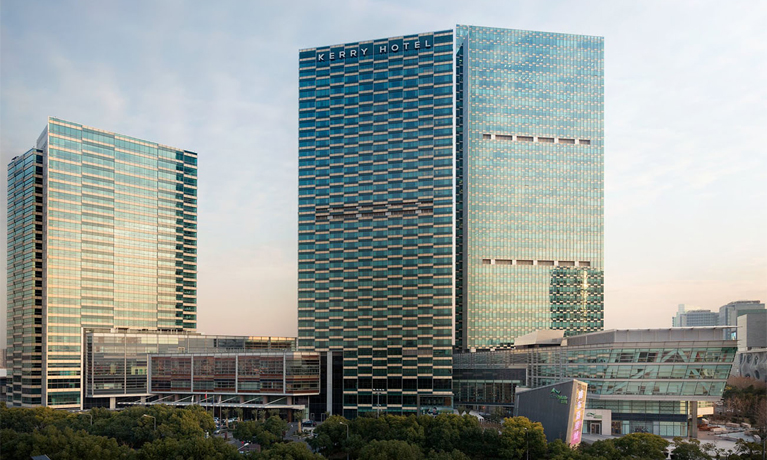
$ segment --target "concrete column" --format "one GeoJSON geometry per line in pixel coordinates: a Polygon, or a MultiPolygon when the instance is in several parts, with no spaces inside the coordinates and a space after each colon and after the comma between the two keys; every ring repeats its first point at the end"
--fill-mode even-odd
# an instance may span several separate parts
{"type": "Polygon", "coordinates": [[[698,412],[698,401],[690,401],[689,405],[690,421],[691,424],[690,429],[690,438],[697,438],[698,436],[697,420],[698,412]]]}
{"type": "Polygon", "coordinates": [[[326,377],[327,381],[327,411],[330,415],[334,415],[332,407],[333,401],[333,352],[328,350],[327,355],[326,377]]]}
{"type": "Polygon", "coordinates": [[[110,397],[109,400],[109,406],[110,410],[115,410],[116,408],[116,397],[110,397]]]}

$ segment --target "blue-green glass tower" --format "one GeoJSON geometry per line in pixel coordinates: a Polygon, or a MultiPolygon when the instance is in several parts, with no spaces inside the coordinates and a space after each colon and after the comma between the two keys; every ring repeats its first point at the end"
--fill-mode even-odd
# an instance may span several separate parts
{"type": "Polygon", "coordinates": [[[328,410],[351,417],[367,412],[414,413],[419,407],[451,406],[453,243],[453,32],[443,31],[301,50],[299,60],[299,348],[329,352],[329,369],[340,375],[333,389],[323,388],[328,397],[328,410]],[[342,368],[330,367],[342,360],[342,368]]]}
{"type": "MultiPolygon", "coordinates": [[[[196,330],[197,274],[197,153],[56,118],[50,117],[34,149],[12,159],[8,167],[8,238],[7,347],[9,376],[8,403],[14,406],[45,406],[67,409],[82,408],[85,403],[82,392],[82,329],[196,330]]],[[[119,390],[124,383],[115,383],[112,389],[119,390]]]]}
{"type": "Polygon", "coordinates": [[[569,335],[603,329],[604,141],[603,41],[601,37],[468,26],[457,26],[456,37],[456,347],[462,349],[497,347],[513,344],[516,337],[538,329],[563,329],[569,335]]]}

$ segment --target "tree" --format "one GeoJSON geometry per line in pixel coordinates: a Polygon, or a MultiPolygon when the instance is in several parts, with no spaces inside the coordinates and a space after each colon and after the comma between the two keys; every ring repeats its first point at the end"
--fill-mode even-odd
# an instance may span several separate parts
{"type": "Polygon", "coordinates": [[[390,416],[385,415],[380,417],[375,417],[373,414],[365,416],[359,417],[351,422],[355,433],[358,433],[364,441],[398,439],[390,437],[390,416]]]}
{"type": "MultiPolygon", "coordinates": [[[[205,432],[213,430],[213,418],[197,405],[181,409],[162,405],[128,408],[119,412],[102,409],[94,409],[89,412],[90,418],[80,414],[46,408],[17,408],[9,409],[0,404],[0,443],[3,459],[28,459],[33,455],[48,455],[54,460],[82,459],[86,460],[95,459],[232,459],[239,458],[238,450],[219,438],[205,438],[205,432]]],[[[278,432],[281,438],[284,422],[272,421],[270,429],[278,432]]]]}
{"type": "Polygon", "coordinates": [[[459,436],[458,446],[454,446],[468,456],[473,456],[477,458],[490,458],[498,456],[498,432],[496,428],[486,429],[480,425],[479,421],[475,416],[465,415],[461,417],[451,416],[455,419],[458,428],[459,436]]]}
{"type": "Polygon", "coordinates": [[[285,432],[288,428],[288,424],[277,416],[272,416],[264,422],[260,421],[252,421],[242,422],[238,424],[233,433],[234,437],[242,441],[246,441],[256,443],[267,449],[272,444],[282,441],[285,432]]]}
{"type": "Polygon", "coordinates": [[[428,460],[470,460],[470,457],[457,449],[450,452],[442,451],[438,452],[431,450],[426,458],[428,460]]]}
{"type": "MultiPolygon", "coordinates": [[[[760,409],[764,409],[767,413],[767,384],[753,378],[736,376],[729,378],[723,394],[724,405],[727,411],[725,418],[729,418],[733,421],[743,421],[747,419],[751,424],[755,426],[760,424],[760,409]]],[[[764,431],[767,435],[767,426],[764,431]]],[[[767,424],[767,419],[762,423],[767,424]]],[[[763,417],[767,417],[766,412],[763,417]]]]}
{"type": "Polygon", "coordinates": [[[547,451],[546,439],[542,425],[537,422],[534,423],[525,417],[513,417],[507,418],[503,421],[500,439],[500,446],[499,453],[504,458],[520,460],[529,458],[534,459],[544,458],[547,451]]]}
{"type": "Polygon", "coordinates": [[[59,411],[44,407],[40,407],[32,409],[26,408],[7,408],[4,402],[0,404],[0,429],[11,429],[18,432],[29,433],[49,425],[55,425],[62,428],[68,424],[73,414],[65,411],[59,411]]]}
{"type": "Polygon", "coordinates": [[[260,454],[254,457],[258,459],[271,460],[320,460],[325,458],[318,454],[312,453],[306,445],[307,444],[296,442],[291,442],[287,443],[281,443],[277,444],[260,454]]]}
{"type": "Polygon", "coordinates": [[[490,429],[485,429],[482,434],[482,448],[475,453],[464,450],[464,453],[466,453],[470,456],[477,459],[486,458],[494,458],[499,457],[501,448],[500,435],[497,429],[494,428],[490,429]]]}
{"type": "Polygon", "coordinates": [[[763,458],[762,449],[763,444],[760,442],[748,442],[740,438],[736,443],[736,450],[738,453],[738,458],[741,460],[760,460],[763,458]]]}
{"type": "Polygon", "coordinates": [[[551,460],[575,460],[584,458],[584,454],[580,451],[572,448],[560,439],[556,439],[548,444],[548,454],[547,458],[551,460]]]}
{"type": "Polygon", "coordinates": [[[621,452],[616,447],[611,438],[607,440],[602,440],[594,442],[590,445],[583,443],[579,445],[578,451],[584,454],[588,458],[597,458],[609,460],[621,460],[622,456],[621,452]]]}
{"type": "Polygon", "coordinates": [[[613,443],[622,456],[621,458],[631,458],[652,459],[665,460],[666,456],[665,450],[670,443],[657,435],[646,433],[632,433],[616,439],[612,440],[613,443]]]}
{"type": "Polygon", "coordinates": [[[164,405],[154,405],[145,407],[131,407],[118,412],[103,410],[99,411],[93,410],[93,426],[88,429],[93,434],[115,438],[120,443],[124,443],[134,448],[139,448],[145,443],[161,438],[200,437],[204,437],[205,432],[213,432],[215,427],[212,417],[202,408],[198,406],[192,406],[185,408],[176,408],[164,405]]]}
{"type": "Polygon", "coordinates": [[[351,425],[350,421],[341,416],[334,415],[329,417],[314,430],[315,437],[308,441],[311,447],[320,451],[324,455],[329,457],[334,454],[342,452],[346,444],[347,430],[351,430],[351,425]]]}
{"type": "Polygon", "coordinates": [[[89,435],[84,430],[74,431],[69,428],[60,429],[52,424],[47,426],[27,433],[15,431],[11,429],[3,429],[0,438],[3,459],[20,459],[28,460],[32,456],[47,455],[56,460],[89,460],[130,458],[132,451],[126,446],[119,446],[116,440],[98,436],[89,435]]]}
{"type": "Polygon", "coordinates": [[[674,444],[673,457],[677,460],[710,460],[713,458],[705,452],[702,448],[699,440],[695,439],[686,440],[680,437],[674,437],[674,444]]]}
{"type": "Polygon", "coordinates": [[[437,451],[450,451],[460,447],[460,440],[459,421],[461,417],[450,414],[441,414],[435,417],[426,416],[419,418],[419,422],[424,424],[426,436],[425,448],[437,451]]]}
{"type": "Polygon", "coordinates": [[[503,419],[507,416],[507,410],[499,406],[494,407],[489,416],[487,416],[487,420],[494,423],[502,423],[503,419]]]}
{"type": "Polygon", "coordinates": [[[421,451],[419,447],[400,440],[388,440],[378,441],[374,440],[361,449],[359,460],[418,460],[422,458],[421,451]]]}
{"type": "Polygon", "coordinates": [[[426,434],[424,426],[419,423],[419,417],[414,415],[406,416],[397,416],[387,415],[381,418],[387,422],[389,427],[389,439],[396,439],[405,441],[411,444],[422,446],[425,444],[426,434]]]}
{"type": "Polygon", "coordinates": [[[236,448],[222,439],[217,437],[194,437],[192,438],[165,438],[156,440],[150,443],[145,444],[138,452],[138,459],[143,460],[185,460],[189,459],[210,460],[232,460],[241,458],[236,448]]]}
{"type": "Polygon", "coordinates": [[[761,440],[767,439],[767,397],[762,397],[757,403],[757,404],[753,411],[753,434],[758,435],[761,440]]]}

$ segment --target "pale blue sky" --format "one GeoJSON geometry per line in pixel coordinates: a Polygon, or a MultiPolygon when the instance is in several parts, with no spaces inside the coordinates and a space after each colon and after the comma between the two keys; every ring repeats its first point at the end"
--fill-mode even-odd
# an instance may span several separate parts
{"type": "MultiPolygon", "coordinates": [[[[418,1],[258,1],[52,1],[4,0],[0,8],[0,148],[3,164],[32,146],[50,115],[199,152],[199,330],[211,334],[296,335],[297,211],[297,51],[301,48],[451,28],[455,23],[605,36],[606,54],[606,328],[667,327],[679,303],[714,309],[734,299],[767,299],[767,27],[767,3],[760,1],[570,1],[418,1]]],[[[5,342],[4,314],[0,337],[5,342]]]]}

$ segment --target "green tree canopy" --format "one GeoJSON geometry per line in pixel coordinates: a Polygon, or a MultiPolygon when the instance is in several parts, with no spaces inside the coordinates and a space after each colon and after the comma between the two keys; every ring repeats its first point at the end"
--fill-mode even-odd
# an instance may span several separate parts
{"type": "Polygon", "coordinates": [[[674,444],[673,455],[676,460],[712,460],[711,456],[701,448],[701,444],[699,440],[695,439],[686,440],[680,437],[674,437],[674,444]]]}
{"type": "Polygon", "coordinates": [[[253,458],[267,460],[320,460],[324,458],[320,455],[311,452],[307,446],[307,445],[301,442],[278,443],[269,449],[253,456],[253,458]]]}
{"type": "Polygon", "coordinates": [[[0,432],[0,447],[3,459],[14,460],[29,460],[32,456],[47,455],[53,460],[90,460],[131,458],[133,452],[126,446],[119,446],[116,440],[100,436],[94,436],[87,434],[84,430],[75,431],[69,428],[60,429],[54,425],[49,425],[31,432],[19,432],[6,428],[0,432]]]}
{"type": "Polygon", "coordinates": [[[537,422],[532,422],[525,417],[511,417],[504,420],[502,427],[500,438],[500,455],[504,458],[519,460],[530,458],[535,459],[545,458],[547,451],[547,446],[546,439],[542,425],[537,422]]]}
{"type": "Polygon", "coordinates": [[[218,437],[211,437],[207,438],[198,436],[199,437],[163,438],[143,445],[137,453],[138,460],[186,460],[190,459],[201,460],[232,460],[240,458],[237,448],[218,437]]]}
{"type": "Polygon", "coordinates": [[[277,416],[271,416],[265,421],[258,420],[254,421],[240,422],[233,432],[234,438],[244,441],[256,443],[266,448],[275,443],[282,441],[283,435],[288,429],[288,423],[277,416]]]}
{"type": "Polygon", "coordinates": [[[655,459],[662,460],[666,459],[666,455],[665,450],[670,443],[658,435],[647,433],[633,433],[611,440],[622,456],[621,458],[648,459],[655,459]]]}
{"type": "Polygon", "coordinates": [[[342,452],[346,446],[347,430],[351,430],[352,423],[343,417],[339,416],[331,416],[314,429],[315,437],[309,440],[310,446],[318,450],[324,455],[328,457],[334,454],[342,452]]]}
{"type": "Polygon", "coordinates": [[[363,447],[359,456],[359,460],[419,460],[423,458],[419,447],[400,440],[390,440],[378,441],[374,440],[363,447]]]}

